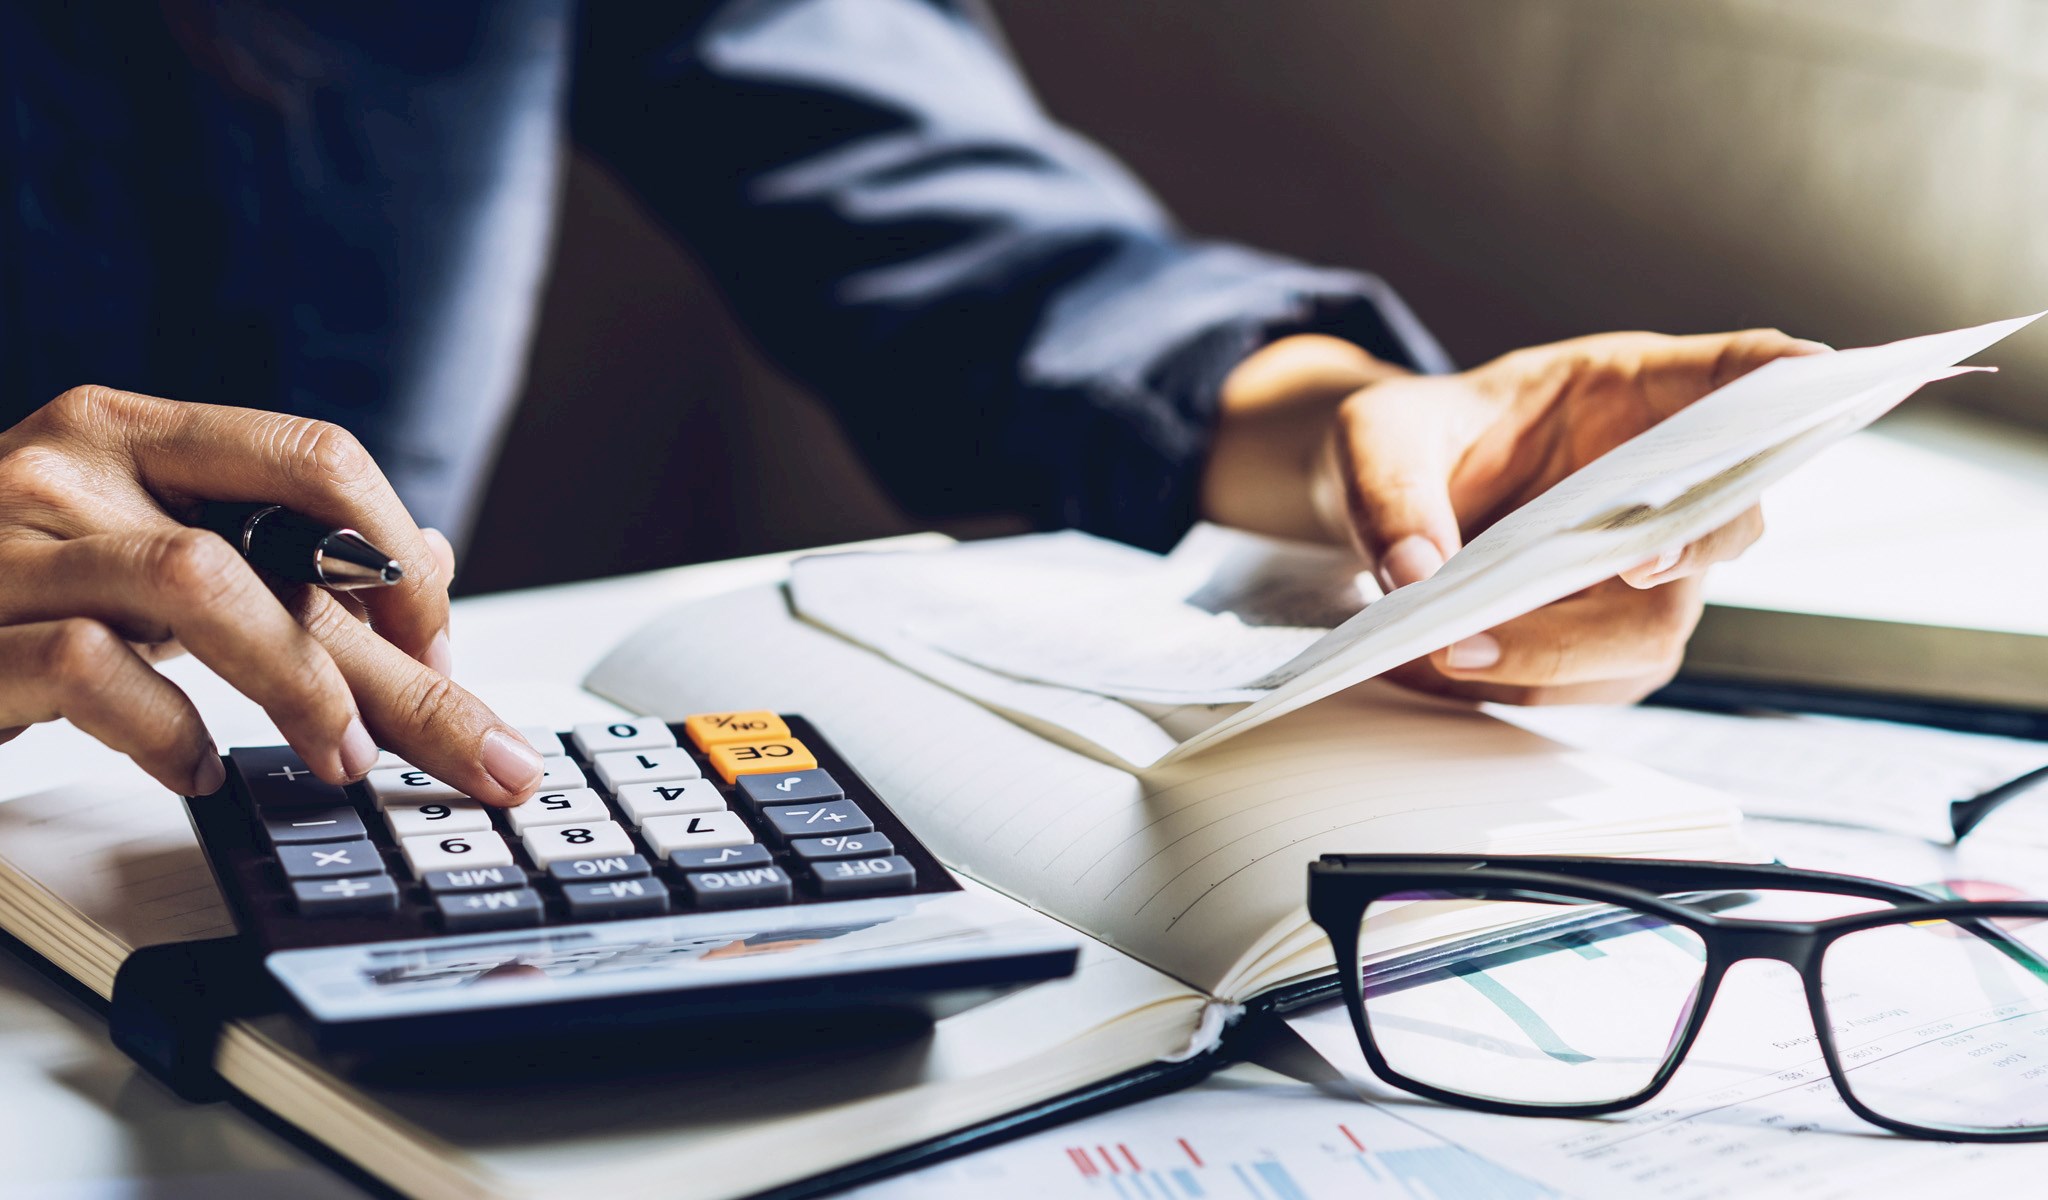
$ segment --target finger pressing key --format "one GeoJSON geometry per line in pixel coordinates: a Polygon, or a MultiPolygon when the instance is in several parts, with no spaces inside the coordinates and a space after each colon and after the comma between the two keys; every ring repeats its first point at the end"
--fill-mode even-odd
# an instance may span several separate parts
{"type": "Polygon", "coordinates": [[[365,719],[378,742],[436,778],[485,803],[504,806],[520,803],[539,785],[543,768],[541,755],[475,696],[390,644],[356,620],[325,591],[302,587],[288,599],[298,620],[324,645],[350,684],[365,719]]]}
{"type": "Polygon", "coordinates": [[[226,776],[214,745],[189,697],[142,660],[109,626],[82,617],[0,628],[0,728],[12,728],[62,718],[114,749],[131,757],[154,778],[178,793],[208,795],[220,787],[226,776]]]}

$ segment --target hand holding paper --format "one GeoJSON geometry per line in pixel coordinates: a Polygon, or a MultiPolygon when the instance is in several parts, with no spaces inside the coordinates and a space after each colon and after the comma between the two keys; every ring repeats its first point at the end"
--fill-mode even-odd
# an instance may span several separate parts
{"type": "MultiPolygon", "coordinates": [[[[1333,524],[1355,544],[1388,590],[1427,579],[1470,538],[1607,452],[1738,377],[1779,358],[1828,349],[1769,329],[1674,338],[1650,333],[1611,333],[1523,349],[1461,374],[1437,376],[1401,375],[1362,389],[1343,401],[1330,448],[1325,495],[1343,494],[1333,524]]],[[[1762,532],[1761,514],[1752,506],[1722,526],[1669,546],[1613,578],[1407,665],[1394,674],[1403,682],[1427,691],[1497,700],[1632,701],[1669,679],[1700,609],[1696,578],[1712,563],[1736,556],[1762,532]]]]}

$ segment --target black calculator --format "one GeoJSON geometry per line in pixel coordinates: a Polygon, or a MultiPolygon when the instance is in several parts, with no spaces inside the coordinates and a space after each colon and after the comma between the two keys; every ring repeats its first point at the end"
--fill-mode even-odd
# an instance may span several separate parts
{"type": "Polygon", "coordinates": [[[343,1048],[457,1042],[804,1012],[950,1012],[1074,970],[1078,944],[1051,922],[964,889],[809,721],[766,710],[695,714],[676,726],[646,717],[521,731],[546,757],[540,790],[520,807],[492,810],[388,753],[360,784],[325,784],[287,747],[231,749],[227,782],[216,794],[187,800],[196,831],[239,928],[324,1044],[343,1048]]]}

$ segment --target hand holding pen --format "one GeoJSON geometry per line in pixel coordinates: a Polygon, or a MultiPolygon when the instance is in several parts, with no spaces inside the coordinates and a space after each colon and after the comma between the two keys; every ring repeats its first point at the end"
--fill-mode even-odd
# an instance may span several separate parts
{"type": "Polygon", "coordinates": [[[485,803],[514,804],[539,782],[540,757],[485,705],[449,680],[448,595],[454,555],[445,538],[417,527],[360,443],[333,425],[273,413],[170,401],[100,388],[73,389],[0,435],[0,742],[36,723],[62,717],[132,758],[169,788],[195,794],[213,791],[223,777],[214,746],[189,698],[151,665],[186,650],[262,708],[316,773],[334,783],[358,778],[372,767],[380,744],[485,803]],[[239,512],[246,539],[191,526],[239,512]]]}

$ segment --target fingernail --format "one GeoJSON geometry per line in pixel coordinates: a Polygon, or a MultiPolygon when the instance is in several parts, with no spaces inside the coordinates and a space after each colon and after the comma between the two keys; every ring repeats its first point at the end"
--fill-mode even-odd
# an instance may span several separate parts
{"type": "Polygon", "coordinates": [[[1824,343],[1808,339],[1798,339],[1793,344],[1799,350],[1805,353],[1824,353],[1833,352],[1834,347],[1824,343]]]}
{"type": "Polygon", "coordinates": [[[1453,644],[1447,651],[1447,664],[1453,670],[1481,670],[1495,665],[1501,659],[1501,648],[1497,639],[1487,634],[1478,634],[1453,644]]]}
{"type": "Polygon", "coordinates": [[[1395,542],[1382,556],[1380,573],[1383,584],[1390,590],[1429,578],[1444,565],[1445,558],[1433,541],[1420,535],[1409,535],[1395,542]]]}
{"type": "Polygon", "coordinates": [[[429,668],[446,677],[452,677],[452,652],[449,633],[445,629],[438,633],[426,651],[424,662],[429,668]]]}
{"type": "Polygon", "coordinates": [[[208,796],[219,790],[226,781],[226,772],[215,745],[209,741],[205,755],[198,766],[194,781],[194,796],[208,796]]]}
{"type": "Polygon", "coordinates": [[[361,778],[373,768],[379,756],[378,748],[358,717],[352,717],[343,735],[340,747],[340,759],[344,774],[351,780],[361,778]]]}
{"type": "Polygon", "coordinates": [[[508,792],[521,793],[535,786],[543,773],[542,756],[516,734],[494,729],[483,738],[480,757],[483,767],[493,780],[508,792]]]}

